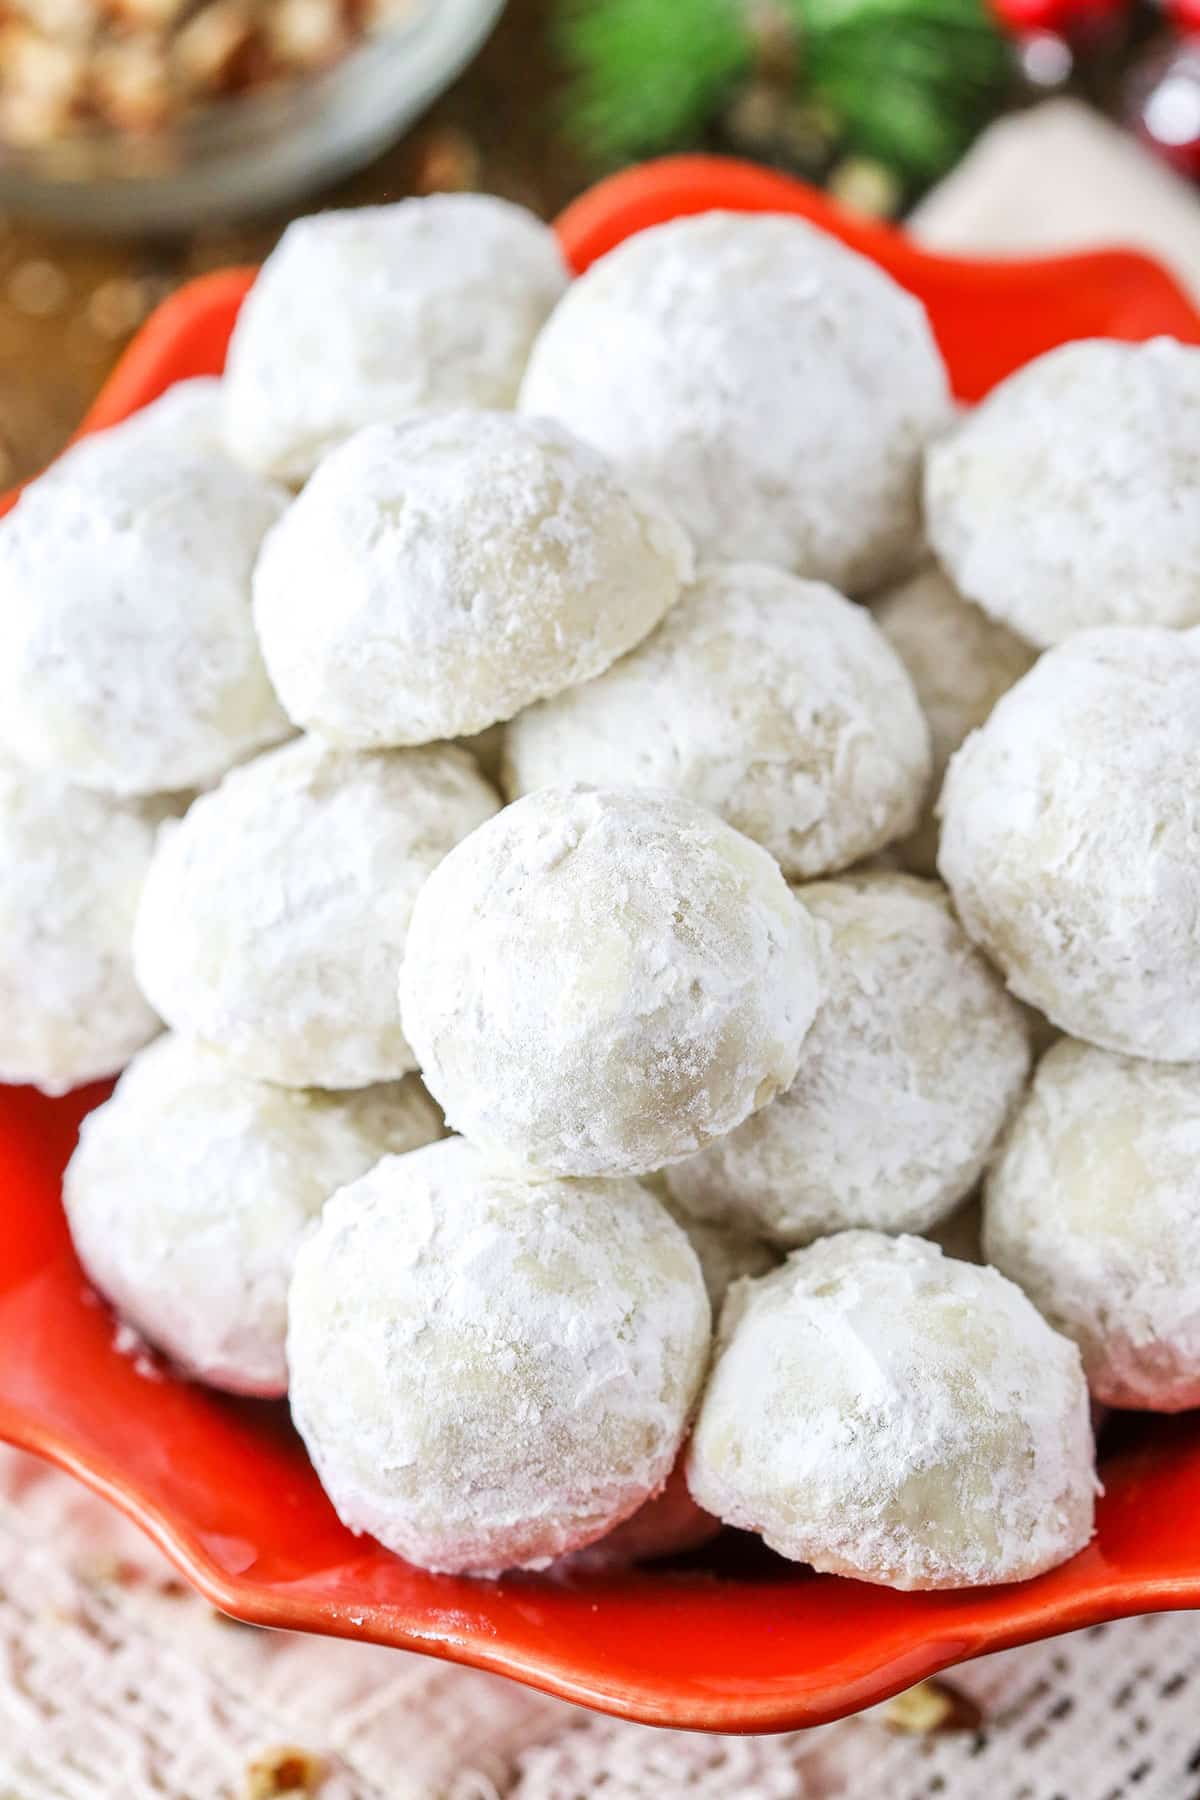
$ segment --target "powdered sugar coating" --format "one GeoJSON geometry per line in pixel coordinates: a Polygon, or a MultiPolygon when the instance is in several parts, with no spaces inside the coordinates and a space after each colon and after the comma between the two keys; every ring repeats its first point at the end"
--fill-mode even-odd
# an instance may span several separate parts
{"type": "Polygon", "coordinates": [[[33,1084],[53,1095],[114,1072],[159,1029],[159,1021],[134,980],[131,942],[135,909],[154,849],[158,814],[152,807],[117,801],[0,759],[0,1082],[33,1084]]]}
{"type": "Polygon", "coordinates": [[[495,1573],[515,1566],[538,1567],[603,1535],[664,1485],[678,1450],[704,1371],[709,1346],[709,1309],[696,1259],[685,1237],[649,1192],[636,1182],[554,1181],[533,1185],[490,1169],[475,1148],[458,1138],[381,1164],[328,1202],[318,1229],[299,1251],[290,1295],[288,1348],[293,1416],[339,1515],[353,1531],[368,1532],[415,1564],[437,1570],[495,1573]]]}
{"type": "Polygon", "coordinates": [[[283,495],[213,451],[168,449],[116,430],[91,440],[46,479],[32,484],[0,529],[0,736],[18,759],[91,787],[126,795],[201,786],[253,750],[285,735],[289,727],[270,686],[255,640],[250,604],[251,571],[263,535],[283,510],[283,495]]]}
{"type": "Polygon", "coordinates": [[[772,853],[789,876],[814,876],[850,865],[913,828],[931,772],[927,728],[906,672],[868,613],[828,587],[761,564],[709,565],[653,634],[599,677],[521,713],[506,734],[507,785],[514,794],[568,779],[668,788],[707,806],[772,853]]]}
{"type": "Polygon", "coordinates": [[[365,425],[402,420],[416,412],[464,407],[511,408],[532,341],[566,285],[567,274],[554,234],[529,211],[492,196],[446,194],[388,205],[314,215],[292,223],[264,265],[242,309],[228,349],[226,434],[233,452],[248,465],[290,482],[302,482],[325,454],[365,425]]]}
{"type": "Polygon", "coordinates": [[[929,727],[933,757],[933,772],[927,803],[916,831],[897,847],[905,864],[917,874],[935,873],[939,833],[934,808],[949,760],[971,731],[984,723],[998,699],[1031,667],[1037,656],[1033,648],[960,596],[941,570],[931,565],[888,593],[873,609],[876,620],[908,672],[929,727]]]}
{"type": "Polygon", "coordinates": [[[195,451],[225,453],[223,383],[218,377],[196,377],[177,381],[148,404],[101,432],[91,433],[68,447],[41,479],[53,478],[64,471],[82,480],[95,450],[103,459],[111,455],[111,443],[117,438],[127,453],[134,446],[139,453],[161,450],[171,456],[195,451]]]}
{"type": "Polygon", "coordinates": [[[216,791],[197,800],[181,823],[167,828],[147,880],[137,918],[134,949],[138,980],[171,1025],[218,1051],[243,1073],[292,1086],[344,1089],[396,1078],[417,1066],[400,1027],[394,987],[414,900],[426,876],[454,844],[497,810],[498,800],[464,752],[448,747],[357,756],[303,737],[229,774],[216,791]]]}
{"type": "Polygon", "coordinates": [[[865,873],[797,890],[806,910],[827,935],[825,999],[801,1051],[798,1075],[778,1099],[695,1157],[664,1172],[669,1192],[684,1210],[793,1246],[854,1225],[892,1232],[925,1230],[947,1216],[974,1185],[1025,1081],[1030,1065],[1029,1033],[1022,1010],[963,932],[940,885],[895,873],[865,873]]]}
{"type": "Polygon", "coordinates": [[[612,457],[618,468],[657,491],[708,557],[767,561],[855,593],[898,573],[913,558],[918,541],[920,468],[925,443],[950,417],[946,375],[922,306],[872,263],[805,222],[792,217],[713,212],[644,230],[608,254],[571,286],[534,346],[519,399],[523,412],[555,417],[612,457]]]}
{"type": "Polygon", "coordinates": [[[431,875],[415,905],[400,982],[403,1023],[428,1085],[454,1127],[505,1165],[566,1176],[651,1173],[733,1127],[791,1080],[820,995],[815,930],[766,852],[693,803],[656,791],[595,790],[580,786],[545,790],[514,803],[459,845],[431,875]]]}
{"type": "Polygon", "coordinates": [[[86,1273],[126,1320],[192,1375],[233,1392],[276,1397],[286,1391],[286,1295],[296,1249],[331,1192],[365,1173],[383,1154],[414,1149],[441,1136],[440,1118],[415,1078],[342,1096],[282,1088],[242,1077],[213,1054],[169,1033],[140,1053],[122,1076],[111,1099],[87,1117],[64,1181],[64,1201],[76,1249],[86,1273]]]}
{"type": "Polygon", "coordinates": [[[994,1270],[949,1260],[925,1240],[854,1230],[795,1252],[778,1272],[732,1290],[722,1315],[716,1359],[691,1441],[687,1474],[693,1497],[727,1523],[757,1531],[779,1553],[829,1572],[903,1589],[953,1588],[1024,1579],[1057,1565],[1079,1551],[1092,1536],[1095,1480],[1087,1391],[1076,1346],[1052,1330],[1017,1287],[994,1270]]]}
{"type": "Polygon", "coordinates": [[[1096,339],[1061,345],[1011,376],[929,451],[925,489],[929,541],[961,591],[1033,644],[1057,644],[1074,632],[1104,625],[1186,626],[1200,621],[1200,350],[1163,337],[1143,345],[1096,339]]]}
{"type": "Polygon", "coordinates": [[[1092,1394],[1110,1405],[1173,1412],[1200,1405],[1200,1196],[1195,1175],[1200,1158],[1200,1070],[1126,1058],[1064,1039],[1044,1058],[987,1187],[984,1246],[988,1259],[1019,1284],[1053,1326],[1078,1342],[1092,1394]]]}
{"type": "Polygon", "coordinates": [[[656,626],[691,573],[690,550],[682,533],[655,503],[634,499],[599,456],[554,425],[504,414],[456,412],[362,431],[323,464],[266,544],[255,577],[255,614],[267,666],[292,719],[333,741],[357,747],[415,744],[477,732],[549,693],[596,675],[656,626]]]}
{"type": "Polygon", "coordinates": [[[1013,993],[1040,1009],[1062,1031],[1118,1052],[1173,1062],[1200,1060],[1200,652],[1200,635],[1109,627],[1077,636],[1043,656],[953,757],[942,793],[940,867],[967,932],[999,964],[1013,993]]]}

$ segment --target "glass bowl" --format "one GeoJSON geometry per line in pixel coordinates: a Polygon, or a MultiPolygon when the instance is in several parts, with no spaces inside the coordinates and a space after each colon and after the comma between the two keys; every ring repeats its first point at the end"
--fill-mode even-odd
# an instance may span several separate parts
{"type": "Polygon", "coordinates": [[[485,40],[503,8],[504,0],[423,0],[408,23],[367,39],[322,73],[226,100],[153,133],[90,132],[28,148],[0,143],[0,208],[97,231],[129,232],[188,228],[282,205],[311,188],[336,180],[382,151],[455,77],[485,40]]]}

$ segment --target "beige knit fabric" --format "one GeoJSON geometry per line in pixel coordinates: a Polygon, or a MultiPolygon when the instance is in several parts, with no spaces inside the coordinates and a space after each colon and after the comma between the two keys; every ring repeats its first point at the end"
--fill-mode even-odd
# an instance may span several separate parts
{"type": "Polygon", "coordinates": [[[253,1764],[284,1748],[308,1752],[320,1772],[317,1800],[775,1800],[830,1796],[859,1800],[1189,1800],[1200,1794],[1200,1615],[1170,1615],[1131,1621],[966,1665],[952,1679],[984,1709],[982,1731],[921,1738],[896,1735],[877,1712],[818,1731],[760,1738],[711,1737],[648,1729],[594,1716],[493,1677],[370,1646],[265,1632],[224,1621],[184,1588],[146,1540],[73,1481],[15,1452],[0,1450],[0,1800],[251,1800],[253,1764]]]}

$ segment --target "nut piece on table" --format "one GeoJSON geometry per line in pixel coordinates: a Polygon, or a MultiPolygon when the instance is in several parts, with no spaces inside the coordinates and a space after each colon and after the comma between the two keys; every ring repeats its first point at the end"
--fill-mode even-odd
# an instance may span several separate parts
{"type": "Polygon", "coordinates": [[[895,1731],[916,1735],[977,1730],[982,1721],[982,1712],[974,1700],[945,1680],[930,1678],[889,1700],[880,1711],[883,1722],[895,1731]]]}

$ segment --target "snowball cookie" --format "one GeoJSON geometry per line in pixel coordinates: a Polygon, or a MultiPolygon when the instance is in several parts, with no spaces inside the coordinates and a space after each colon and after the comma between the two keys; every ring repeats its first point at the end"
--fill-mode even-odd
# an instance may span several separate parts
{"type": "Polygon", "coordinates": [[[238,318],[228,354],[226,432],[233,451],[250,466],[289,481],[302,481],[325,453],[364,425],[398,420],[420,410],[465,407],[512,407],[531,342],[566,285],[567,274],[554,234],[530,212],[497,198],[464,194],[405,200],[399,204],[325,213],[293,222],[264,265],[238,318]]]}
{"type": "Polygon", "coordinates": [[[47,478],[32,485],[0,528],[0,737],[16,758],[94,788],[125,795],[202,786],[244,755],[287,734],[288,722],[275,699],[256,644],[250,605],[252,570],[262,536],[283,510],[283,495],[214,451],[180,449],[126,435],[123,428],[93,438],[47,478]]]}
{"type": "Polygon", "coordinates": [[[415,744],[478,732],[548,694],[597,675],[655,627],[692,573],[690,549],[681,531],[654,503],[632,497],[599,456],[553,424],[497,413],[456,413],[365,430],[327,459],[267,542],[255,574],[255,615],[268,670],[293,721],[337,743],[357,747],[415,744]]]}
{"type": "Polygon", "coordinates": [[[1200,1067],[1175,1067],[1127,1058],[1065,1039],[1046,1055],[988,1184],[985,1217],[986,1256],[1022,1287],[1050,1323],[1079,1343],[1090,1387],[1099,1399],[1113,1406],[1169,1412],[1200,1406],[1200,1189],[1195,1176],[1200,1159],[1200,1067]]]}
{"type": "Polygon", "coordinates": [[[534,347],[519,401],[523,412],[557,418],[660,494],[709,557],[766,561],[860,592],[897,573],[911,560],[918,542],[920,470],[924,445],[951,417],[945,371],[922,306],[872,263],[796,217],[710,213],[642,231],[605,257],[568,290],[534,347]]]}
{"type": "Polygon", "coordinates": [[[1046,354],[1013,375],[929,452],[926,485],[927,528],[931,544],[962,592],[1034,645],[1050,646],[1083,629],[1111,624],[1182,627],[1200,621],[1200,350],[1162,337],[1144,345],[1099,340],[1072,342],[1046,354]]]}
{"type": "Polygon", "coordinates": [[[0,759],[0,1082],[32,1084],[53,1095],[114,1072],[159,1029],[159,1021],[134,980],[131,943],[137,900],[154,852],[158,813],[148,806],[117,801],[0,759]]]}
{"type": "Polygon", "coordinates": [[[180,452],[206,451],[227,454],[223,439],[224,406],[222,381],[215,377],[197,377],[176,382],[157,398],[124,419],[100,432],[90,433],[70,446],[40,479],[52,478],[63,472],[82,479],[95,450],[103,458],[110,457],[113,439],[117,439],[128,454],[132,445],[141,453],[150,449],[174,455],[180,452]]]}
{"type": "Polygon", "coordinates": [[[985,722],[997,700],[1034,664],[1036,651],[970,603],[963,600],[940,570],[928,567],[892,591],[874,609],[875,618],[909,674],[929,726],[933,753],[933,778],[918,829],[898,847],[906,864],[918,874],[935,873],[938,831],[934,808],[949,759],[973,729],[985,722]]]}
{"type": "Polygon", "coordinates": [[[425,877],[455,843],[496,811],[498,800],[464,752],[445,746],[419,751],[354,755],[301,738],[229,774],[219,788],[196,801],[181,824],[167,827],[148,877],[135,926],[134,955],[139,982],[171,1025],[221,1052],[242,1073],[291,1086],[343,1089],[396,1078],[417,1066],[401,1030],[394,987],[414,899],[425,877]]]}
{"type": "Polygon", "coordinates": [[[853,864],[914,827],[930,775],[929,734],[910,680],[870,615],[828,587],[761,564],[710,565],[654,634],[600,676],[526,711],[509,728],[506,747],[508,789],[518,794],[570,778],[673,789],[707,806],[771,852],[790,876],[813,876],[853,864]]]}
{"type": "Polygon", "coordinates": [[[792,1080],[820,995],[818,935],[768,854],[694,803],[660,792],[576,788],[545,789],[510,806],[453,851],[426,882],[414,908],[400,981],[403,1025],[428,1085],[452,1126],[506,1165],[567,1176],[650,1173],[730,1130],[792,1080]]]}
{"type": "Polygon", "coordinates": [[[423,1568],[493,1574],[514,1566],[538,1567],[603,1535],[665,1484],[703,1377],[709,1346],[709,1309],[697,1261],[684,1235],[650,1193],[637,1182],[551,1181],[535,1185],[494,1171],[471,1145],[458,1138],[384,1162],[333,1198],[297,1257],[289,1304],[288,1356],[293,1416],[340,1518],[423,1568]]]}
{"type": "Polygon", "coordinates": [[[920,1239],[853,1230],[794,1253],[777,1272],[733,1290],[722,1314],[717,1356],[691,1442],[687,1474],[693,1498],[726,1523],[759,1532],[771,1548],[816,1569],[902,1589],[955,1588],[1027,1579],[1064,1561],[1083,1547],[1092,1535],[1095,1482],[1087,1392],[1077,1347],[1053,1331],[1017,1287],[994,1270],[944,1258],[937,1246],[920,1239]]]}
{"type": "Polygon", "coordinates": [[[686,1211],[793,1246],[854,1225],[890,1232],[923,1231],[947,1216],[975,1183],[1029,1073],[1029,1031],[1022,1011],[963,932],[940,885],[898,873],[870,872],[798,890],[808,914],[827,934],[825,1000],[801,1051],[798,1074],[780,1098],[695,1157],[664,1172],[669,1192],[686,1211]]]}
{"type": "Polygon", "coordinates": [[[1002,969],[1011,990],[1045,1014],[1062,1031],[1119,1052],[1173,1062],[1200,1060],[1200,863],[1200,634],[1110,628],[1079,635],[1043,656],[952,759],[941,799],[942,834],[939,863],[967,932],[1002,969]]]}
{"type": "Polygon", "coordinates": [[[64,1181],[64,1202],[76,1249],[86,1273],[126,1320],[191,1374],[220,1388],[271,1397],[286,1391],[285,1337],[287,1289],[297,1246],[331,1192],[363,1175],[383,1154],[414,1149],[441,1136],[439,1115],[415,1078],[342,1096],[282,1088],[239,1076],[219,1057],[169,1033],[134,1058],[109,1101],[87,1117],[64,1181]]]}

